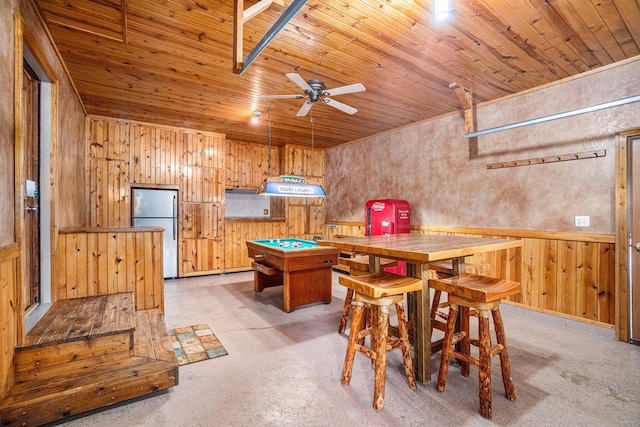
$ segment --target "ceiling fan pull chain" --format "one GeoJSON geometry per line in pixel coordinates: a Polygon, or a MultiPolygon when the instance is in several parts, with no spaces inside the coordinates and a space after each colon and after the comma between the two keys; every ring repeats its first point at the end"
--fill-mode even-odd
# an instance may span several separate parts
{"type": "Polygon", "coordinates": [[[311,177],[314,177],[313,173],[314,171],[314,160],[313,156],[314,152],[314,127],[313,114],[312,111],[310,115],[311,129],[311,137],[312,141],[311,148],[311,177]]]}
{"type": "Polygon", "coordinates": [[[269,101],[269,104],[267,112],[268,112],[268,172],[267,177],[271,176],[270,172],[271,158],[271,101],[269,101]]]}

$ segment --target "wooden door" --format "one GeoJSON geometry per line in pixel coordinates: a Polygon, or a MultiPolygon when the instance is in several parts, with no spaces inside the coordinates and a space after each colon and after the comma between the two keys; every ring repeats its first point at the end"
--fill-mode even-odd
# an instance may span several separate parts
{"type": "Polygon", "coordinates": [[[630,158],[629,162],[630,180],[630,199],[628,204],[630,211],[628,216],[630,237],[629,240],[630,267],[631,299],[631,339],[640,342],[640,135],[629,139],[629,154],[630,158]]]}
{"type": "Polygon", "coordinates": [[[25,181],[22,185],[26,186],[24,205],[24,236],[25,258],[24,285],[24,306],[26,311],[40,301],[40,221],[38,193],[39,183],[39,136],[40,82],[31,68],[25,61],[22,94],[23,109],[24,149],[25,154],[24,161],[24,177],[25,181]]]}

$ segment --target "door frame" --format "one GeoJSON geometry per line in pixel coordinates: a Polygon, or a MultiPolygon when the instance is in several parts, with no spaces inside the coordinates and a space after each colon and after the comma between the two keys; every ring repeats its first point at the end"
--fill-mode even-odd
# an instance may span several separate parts
{"type": "Polygon", "coordinates": [[[44,87],[47,98],[47,108],[41,109],[41,161],[39,174],[40,182],[41,243],[40,248],[41,257],[49,253],[49,261],[40,263],[44,266],[50,266],[50,270],[41,271],[41,300],[51,297],[52,278],[56,277],[55,253],[57,238],[55,215],[55,203],[57,191],[57,149],[58,85],[54,71],[35,38],[28,29],[19,13],[14,14],[14,130],[14,154],[15,195],[14,204],[15,240],[20,246],[16,295],[16,341],[18,345],[24,344],[25,330],[25,305],[23,288],[24,270],[27,265],[25,258],[24,226],[24,202],[26,191],[24,181],[25,143],[22,121],[25,107],[22,103],[23,71],[23,61],[27,61],[36,72],[44,87]]]}
{"type": "Polygon", "coordinates": [[[23,291],[25,295],[25,315],[30,317],[30,313],[38,307],[42,298],[40,265],[41,261],[41,241],[40,234],[41,228],[39,191],[41,170],[40,164],[41,148],[41,140],[40,131],[41,123],[40,116],[42,112],[41,99],[41,90],[43,85],[39,75],[31,66],[26,57],[23,61],[23,81],[25,85],[22,90],[24,115],[23,120],[25,127],[23,135],[25,136],[24,145],[26,155],[24,163],[24,179],[36,182],[35,194],[31,197],[27,194],[28,200],[24,203],[32,207],[26,207],[24,213],[24,245],[26,266],[24,273],[23,291]],[[31,208],[35,206],[35,211],[31,208]]]}
{"type": "Polygon", "coordinates": [[[615,325],[616,337],[619,341],[630,342],[631,337],[630,322],[630,290],[629,274],[630,270],[628,237],[629,233],[628,214],[629,205],[628,180],[628,174],[630,139],[640,136],[640,128],[636,128],[616,134],[617,157],[616,161],[615,226],[616,231],[615,258],[616,267],[615,272],[616,293],[615,297],[616,319],[615,325]]]}

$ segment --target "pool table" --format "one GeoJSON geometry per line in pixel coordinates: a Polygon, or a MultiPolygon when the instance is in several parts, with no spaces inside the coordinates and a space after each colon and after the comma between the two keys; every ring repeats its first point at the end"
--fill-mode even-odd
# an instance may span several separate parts
{"type": "Polygon", "coordinates": [[[252,266],[254,270],[254,289],[256,293],[262,292],[265,288],[283,285],[283,308],[285,312],[290,312],[299,306],[319,302],[330,303],[332,296],[332,267],[337,264],[340,249],[318,245],[313,241],[289,238],[269,239],[246,241],[249,257],[253,259],[252,266]]]}

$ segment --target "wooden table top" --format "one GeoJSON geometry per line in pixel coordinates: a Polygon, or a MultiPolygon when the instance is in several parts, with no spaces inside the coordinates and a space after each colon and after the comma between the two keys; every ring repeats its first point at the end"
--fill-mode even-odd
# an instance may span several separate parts
{"type": "Polygon", "coordinates": [[[407,234],[400,234],[360,237],[347,237],[334,239],[320,240],[316,243],[320,245],[331,246],[345,250],[359,253],[375,255],[390,258],[420,262],[427,262],[468,256],[479,253],[512,248],[522,247],[524,241],[517,239],[502,239],[456,236],[405,233],[407,234]]]}

